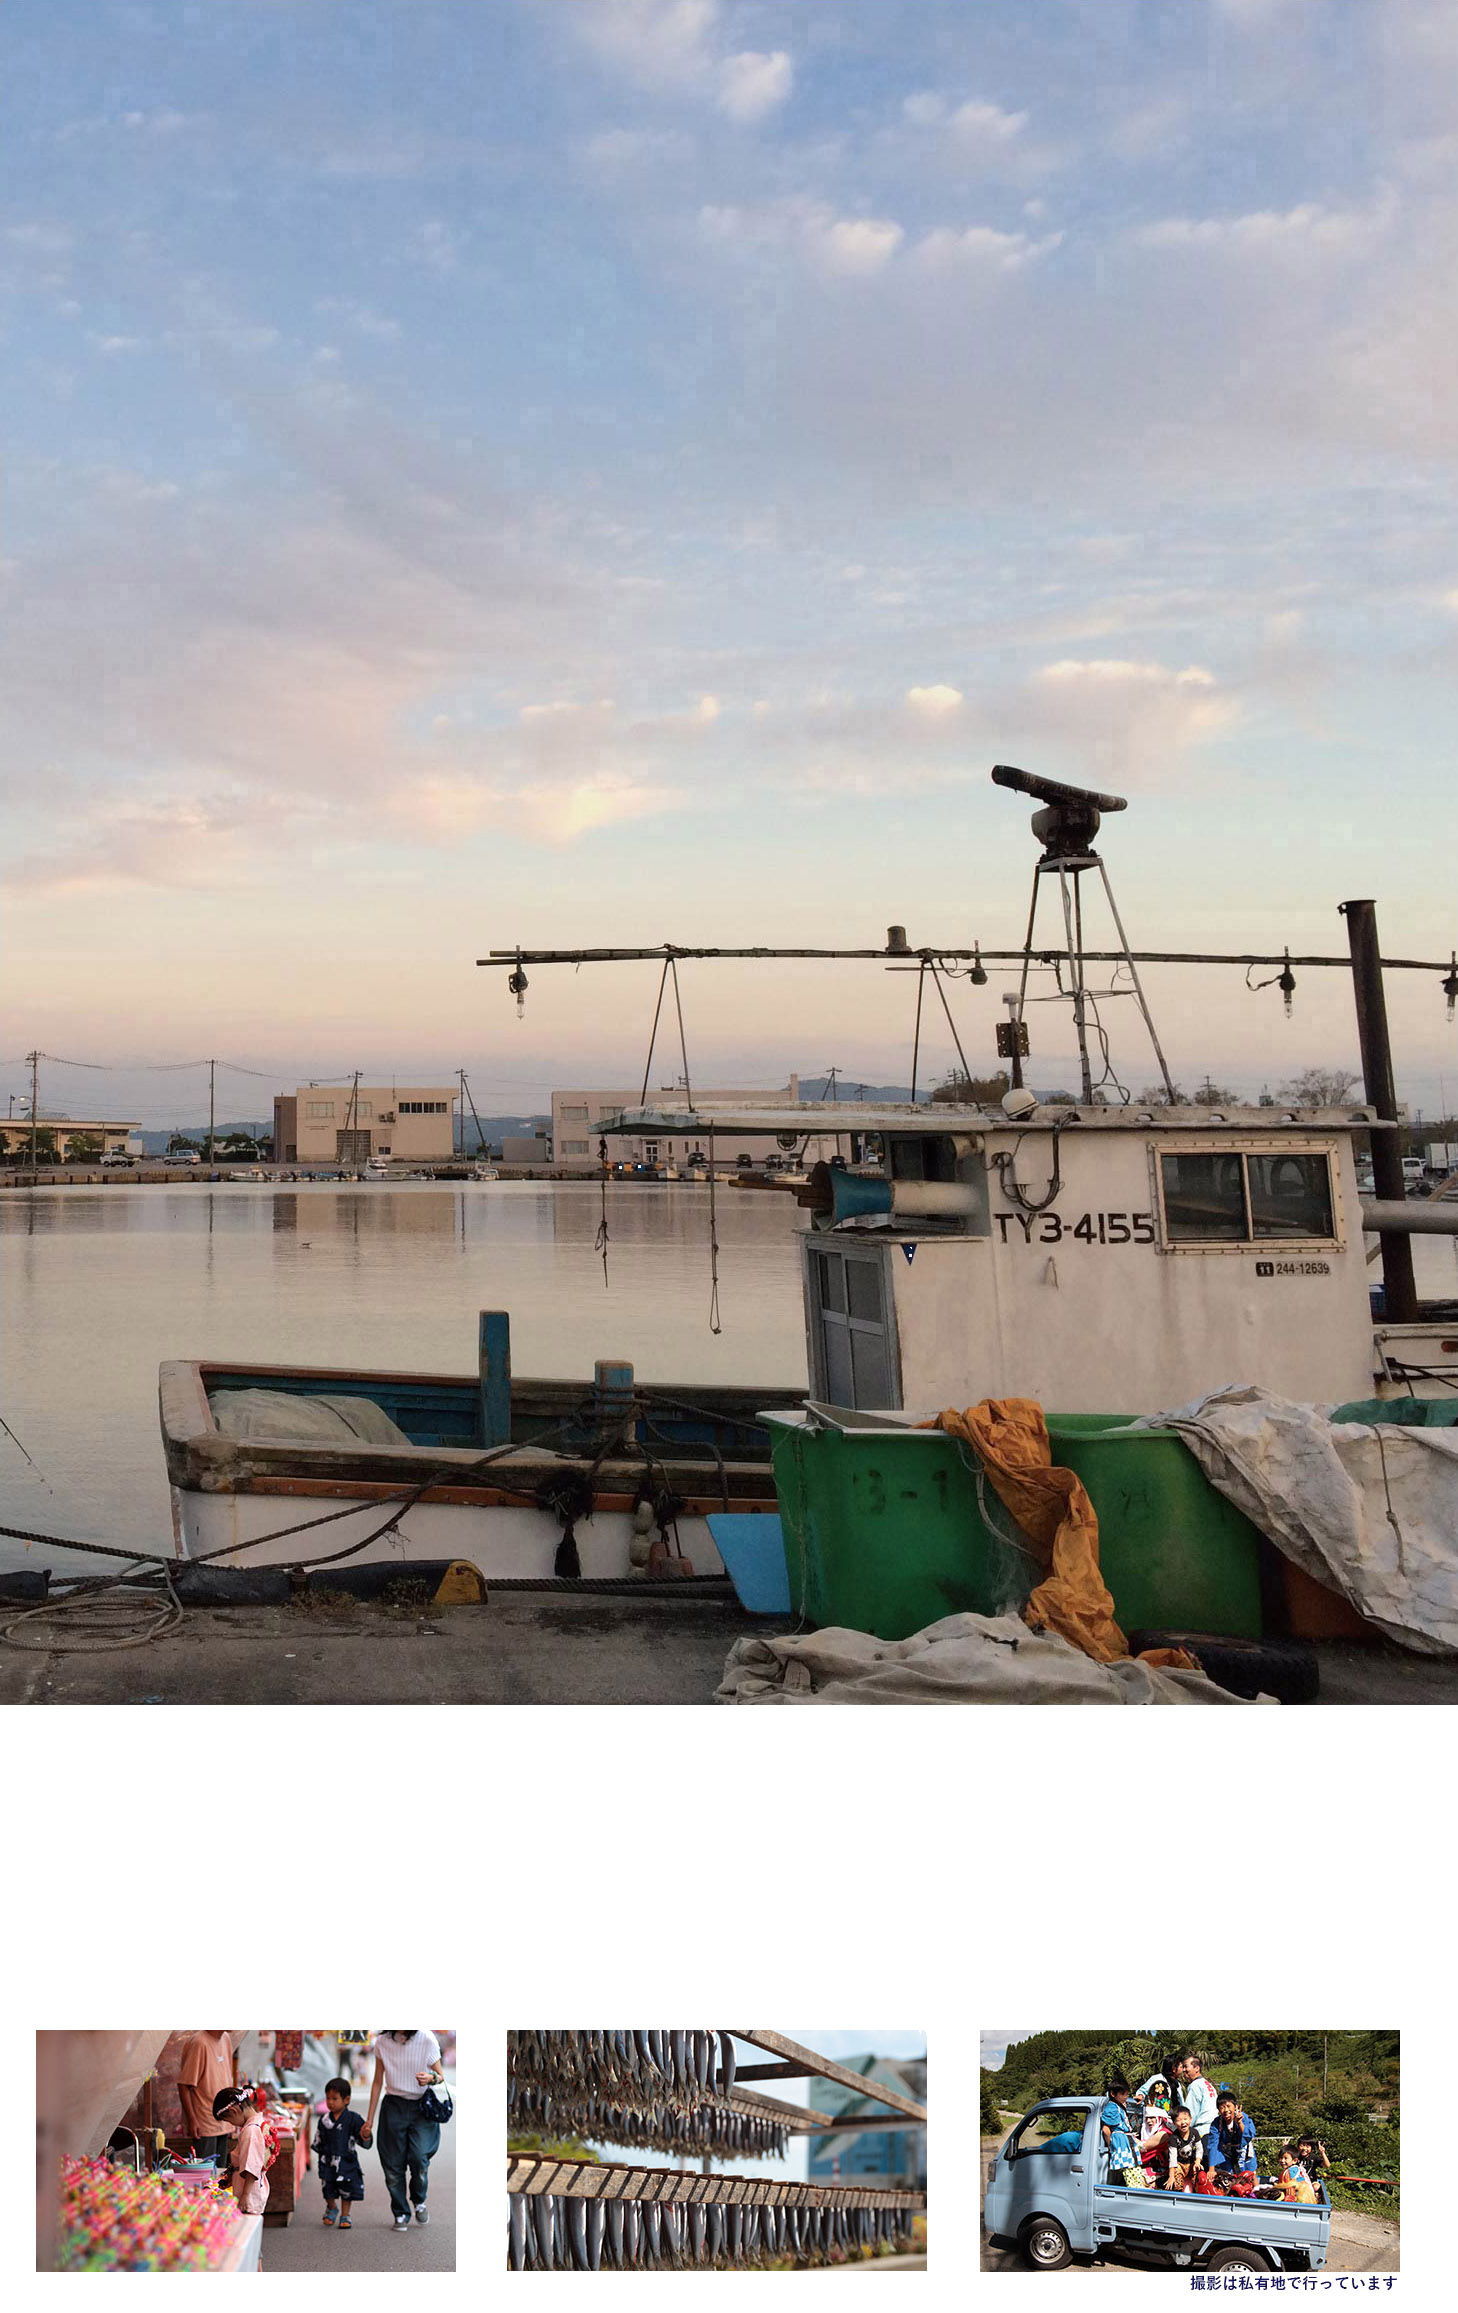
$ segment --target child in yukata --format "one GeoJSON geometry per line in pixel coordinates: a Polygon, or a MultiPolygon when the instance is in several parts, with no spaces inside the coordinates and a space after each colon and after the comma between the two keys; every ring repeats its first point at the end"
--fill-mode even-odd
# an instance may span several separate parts
{"type": "Polygon", "coordinates": [[[336,2207],[342,2203],[338,2219],[338,2229],[352,2229],[351,2206],[365,2195],[357,2145],[372,2146],[373,2138],[360,2116],[350,2108],[351,2086],[344,2078],[334,2078],[325,2087],[326,2112],[319,2120],[314,2149],[318,2157],[320,2182],[325,2201],[324,2224],[336,2223],[336,2207]]]}
{"type": "Polygon", "coordinates": [[[1194,2131],[1190,2113],[1182,2106],[1175,2112],[1173,2137],[1170,2143],[1166,2190],[1193,2192],[1195,2173],[1202,2161],[1202,2148],[1200,2140],[1194,2131]]]}
{"type": "Polygon", "coordinates": [[[239,2209],[245,2214],[262,2214],[266,2207],[269,2191],[266,2172],[272,2156],[256,2105],[234,2088],[219,2089],[213,2104],[214,2118],[234,2134],[228,2157],[229,2180],[239,2209]]]}
{"type": "Polygon", "coordinates": [[[1116,2074],[1110,2079],[1101,2116],[1101,2131],[1107,2151],[1110,2176],[1125,2182],[1146,2181],[1135,2159],[1127,2105],[1131,2090],[1129,2082],[1121,2075],[1116,2074]]]}
{"type": "Polygon", "coordinates": [[[1173,2134],[1169,2110],[1169,2092],[1167,2083],[1160,2079],[1152,2084],[1144,2101],[1139,2147],[1139,2159],[1151,2183],[1162,2186],[1168,2167],[1173,2134]]]}

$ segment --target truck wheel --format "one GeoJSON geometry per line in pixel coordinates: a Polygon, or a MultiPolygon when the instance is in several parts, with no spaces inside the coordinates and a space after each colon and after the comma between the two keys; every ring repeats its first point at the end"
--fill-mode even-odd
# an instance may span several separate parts
{"type": "Polygon", "coordinates": [[[1250,1701],[1263,1691],[1285,1705],[1315,1703],[1319,1689],[1318,1657],[1308,1643],[1291,1640],[1251,1640],[1211,1636],[1195,1632],[1141,1630],[1129,1634],[1132,1654],[1158,1647],[1183,1647],[1196,1658],[1211,1681],[1250,1701]]]}
{"type": "Polygon", "coordinates": [[[1214,2250],[1206,2261],[1206,2270],[1229,2269],[1268,2273],[1271,2269],[1269,2261],[1253,2248],[1239,2243],[1214,2250]]]}
{"type": "Polygon", "coordinates": [[[1066,2232],[1055,2219],[1041,2217],[1033,2220],[1024,2231],[1021,2245],[1028,2263],[1036,2270],[1049,2272],[1062,2269],[1070,2263],[1072,2254],[1066,2232]]]}

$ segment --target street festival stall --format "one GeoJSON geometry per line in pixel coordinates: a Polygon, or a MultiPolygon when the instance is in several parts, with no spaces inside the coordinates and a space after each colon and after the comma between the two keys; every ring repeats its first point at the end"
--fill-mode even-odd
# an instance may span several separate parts
{"type": "Polygon", "coordinates": [[[307,2097],[287,2103],[279,2092],[250,2089],[238,2049],[263,2039],[290,2056],[304,2035],[227,2033],[234,2082],[258,2104],[266,2138],[273,2146],[266,2215],[241,2213],[226,2182],[226,2166],[201,2153],[183,2111],[184,2050],[199,2034],[187,2032],[42,2032],[37,2034],[38,2267],[66,2270],[258,2271],[264,2224],[288,2224],[309,2158],[310,2113],[307,2097]]]}
{"type": "Polygon", "coordinates": [[[923,2192],[710,2173],[714,2158],[783,2157],[791,2134],[830,2136],[845,2132],[831,2115],[749,2089],[747,2081],[822,2077],[890,2109],[886,2119],[856,2117],[854,2131],[926,2121],[924,2106],[773,2031],[512,2031],[508,2033],[508,2135],[587,2138],[690,2158],[701,2168],[662,2168],[508,2151],[508,2263],[511,2270],[738,2268],[759,2265],[848,2263],[913,2246],[913,2219],[927,2206],[923,2192]],[[760,2048],[775,2061],[745,2066],[736,2064],[734,2041],[760,2048]]]}

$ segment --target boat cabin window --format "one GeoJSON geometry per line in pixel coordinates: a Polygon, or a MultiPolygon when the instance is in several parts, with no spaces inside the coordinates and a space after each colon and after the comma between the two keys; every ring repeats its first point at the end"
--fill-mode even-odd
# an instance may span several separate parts
{"type": "Polygon", "coordinates": [[[1261,1238],[1331,1238],[1334,1234],[1329,1166],[1327,1155],[1285,1151],[1261,1156],[1248,1156],[1246,1161],[1254,1236],[1261,1238]]]}
{"type": "Polygon", "coordinates": [[[1204,1148],[1161,1154],[1160,1165],[1166,1239],[1171,1245],[1256,1243],[1275,1239],[1332,1241],[1335,1236],[1329,1153],[1280,1149],[1260,1153],[1204,1148]]]}

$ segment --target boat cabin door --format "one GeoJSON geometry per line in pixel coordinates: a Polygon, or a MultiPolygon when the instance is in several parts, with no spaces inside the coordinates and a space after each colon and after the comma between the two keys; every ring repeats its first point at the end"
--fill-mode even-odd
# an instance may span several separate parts
{"type": "Polygon", "coordinates": [[[900,1407],[899,1364],[885,1270],[885,1246],[825,1237],[804,1238],[806,1317],[812,1395],[827,1403],[857,1410],[893,1410],[900,1407]]]}

